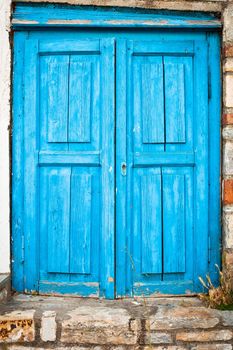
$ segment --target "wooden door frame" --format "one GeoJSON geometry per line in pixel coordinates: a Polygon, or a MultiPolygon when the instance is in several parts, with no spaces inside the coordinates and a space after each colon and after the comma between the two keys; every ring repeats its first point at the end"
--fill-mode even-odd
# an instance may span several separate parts
{"type": "MultiPolygon", "coordinates": [[[[209,173],[215,175],[211,177],[209,200],[214,206],[214,210],[209,211],[209,250],[210,272],[215,282],[217,278],[214,266],[215,262],[220,263],[220,249],[216,249],[216,242],[220,242],[221,237],[220,232],[220,160],[220,118],[221,106],[220,102],[221,90],[219,72],[210,68],[220,63],[219,48],[212,36],[207,33],[221,30],[221,22],[212,15],[200,13],[181,13],[169,11],[137,10],[130,9],[126,10],[114,10],[110,8],[97,10],[92,7],[78,6],[47,5],[37,4],[32,5],[24,4],[17,4],[13,16],[12,23],[14,31],[17,32],[17,39],[14,44],[14,52],[23,57],[19,61],[14,61],[15,65],[13,79],[13,145],[12,149],[13,155],[12,159],[13,167],[12,194],[12,255],[13,289],[24,291],[24,267],[25,258],[24,253],[23,200],[23,171],[21,165],[23,158],[22,146],[24,137],[23,132],[23,88],[24,82],[21,72],[23,68],[24,60],[23,44],[25,31],[53,28],[80,28],[84,29],[91,28],[139,28],[144,29],[148,28],[169,29],[192,29],[206,31],[208,40],[209,64],[209,108],[208,112],[209,118],[209,128],[210,132],[209,145],[212,151],[209,156],[209,173]],[[214,53],[210,58],[210,52],[214,53]]],[[[33,287],[29,292],[38,292],[33,287]]],[[[120,114],[124,113],[122,104],[120,114]]],[[[115,103],[119,104],[119,98],[115,103]]]]}

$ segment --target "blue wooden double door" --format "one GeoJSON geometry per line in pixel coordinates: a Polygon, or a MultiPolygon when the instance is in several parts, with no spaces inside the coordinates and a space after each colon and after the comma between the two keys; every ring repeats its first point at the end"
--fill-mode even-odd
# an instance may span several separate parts
{"type": "MultiPolygon", "coordinates": [[[[17,289],[52,294],[73,294],[83,296],[103,296],[108,298],[137,295],[149,296],[157,293],[180,294],[200,291],[198,277],[210,272],[211,265],[218,262],[218,219],[213,216],[219,212],[215,203],[218,198],[218,179],[211,188],[210,183],[211,171],[215,168],[218,175],[218,144],[211,145],[209,134],[218,132],[219,123],[213,127],[209,110],[211,101],[218,98],[218,89],[214,88],[219,72],[219,46],[218,35],[214,33],[145,30],[131,31],[98,30],[50,31],[19,32],[15,34],[15,53],[14,57],[16,84],[14,88],[14,102],[23,120],[15,113],[15,139],[21,133],[21,150],[14,150],[13,168],[20,165],[22,182],[20,189],[14,181],[14,221],[22,230],[22,260],[13,281],[17,289]],[[215,77],[209,77],[213,66],[215,77]]],[[[15,234],[17,248],[21,244],[15,234]]],[[[15,223],[13,229],[17,231],[15,223]]]]}

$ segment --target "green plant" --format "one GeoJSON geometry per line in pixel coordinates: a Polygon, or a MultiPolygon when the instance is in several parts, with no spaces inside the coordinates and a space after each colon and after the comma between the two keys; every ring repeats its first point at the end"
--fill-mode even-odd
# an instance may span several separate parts
{"type": "Polygon", "coordinates": [[[217,264],[215,265],[219,273],[220,286],[216,287],[214,286],[209,275],[207,273],[205,281],[202,277],[199,277],[199,279],[204,288],[207,290],[207,294],[203,294],[205,293],[199,295],[201,299],[208,303],[209,306],[213,308],[224,309],[231,309],[233,306],[233,298],[232,275],[227,269],[223,271],[220,270],[217,264]]]}

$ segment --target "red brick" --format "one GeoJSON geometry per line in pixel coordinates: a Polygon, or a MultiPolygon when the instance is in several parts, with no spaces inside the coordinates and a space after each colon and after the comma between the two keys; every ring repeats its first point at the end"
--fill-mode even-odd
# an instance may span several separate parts
{"type": "Polygon", "coordinates": [[[233,204],[233,179],[226,179],[228,180],[224,180],[223,198],[223,203],[226,204],[233,204]]]}
{"type": "Polygon", "coordinates": [[[223,125],[233,125],[233,113],[229,113],[227,114],[223,114],[223,125]]]}
{"type": "Polygon", "coordinates": [[[233,57],[233,45],[228,45],[224,47],[224,56],[227,57],[233,57]]]}

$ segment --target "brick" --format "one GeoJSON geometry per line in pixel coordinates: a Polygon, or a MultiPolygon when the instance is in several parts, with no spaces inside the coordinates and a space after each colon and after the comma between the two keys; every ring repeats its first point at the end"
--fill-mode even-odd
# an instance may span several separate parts
{"type": "Polygon", "coordinates": [[[208,344],[204,345],[198,345],[194,347],[191,348],[191,350],[232,350],[232,345],[230,344],[208,344]]]}
{"type": "Polygon", "coordinates": [[[151,331],[164,330],[183,328],[210,328],[215,326],[219,323],[219,319],[217,313],[213,310],[208,309],[203,307],[180,307],[172,308],[160,307],[155,315],[151,316],[147,323],[147,329],[151,331]]]}
{"type": "Polygon", "coordinates": [[[226,341],[231,340],[233,335],[232,331],[228,330],[213,330],[211,331],[206,331],[186,332],[178,332],[176,335],[176,340],[180,341],[189,342],[203,342],[222,341],[226,341]]]}
{"type": "Polygon", "coordinates": [[[233,179],[226,179],[225,181],[224,179],[223,192],[223,202],[225,205],[229,204],[233,204],[233,179]]]}
{"type": "Polygon", "coordinates": [[[171,334],[167,333],[158,332],[154,333],[154,332],[152,333],[148,333],[146,334],[146,338],[145,340],[146,344],[169,344],[173,342],[173,340],[171,334]]]}
{"type": "Polygon", "coordinates": [[[233,107],[233,74],[229,74],[229,73],[225,75],[225,92],[224,101],[225,107],[229,107],[227,108],[233,107]]]}
{"type": "Polygon", "coordinates": [[[223,125],[233,125],[233,113],[227,113],[223,115],[223,117],[222,121],[223,125]]]}
{"type": "Polygon", "coordinates": [[[233,142],[227,141],[224,143],[223,152],[223,174],[227,176],[233,175],[233,142]]]}
{"type": "Polygon", "coordinates": [[[0,316],[0,343],[26,342],[32,342],[35,338],[34,310],[28,310],[26,311],[15,311],[0,316]]]}
{"type": "Polygon", "coordinates": [[[56,331],[57,327],[56,322],[56,313],[53,311],[45,311],[42,316],[41,324],[41,328],[40,332],[41,338],[44,342],[51,341],[55,341],[56,339],[56,331]]]}
{"type": "MultiPolygon", "coordinates": [[[[223,244],[224,248],[229,249],[233,248],[233,208],[231,207],[224,207],[223,210],[222,218],[223,226],[223,244]]],[[[233,181],[232,179],[231,181],[233,181]]]]}
{"type": "Polygon", "coordinates": [[[138,329],[139,325],[136,320],[131,320],[127,310],[120,308],[112,308],[101,306],[94,308],[90,306],[81,306],[67,313],[65,320],[62,323],[61,342],[66,343],[93,344],[103,345],[101,344],[124,345],[133,345],[137,343],[138,329]]]}
{"type": "Polygon", "coordinates": [[[233,44],[231,45],[226,45],[224,48],[224,56],[227,57],[233,57],[233,44]]]}

